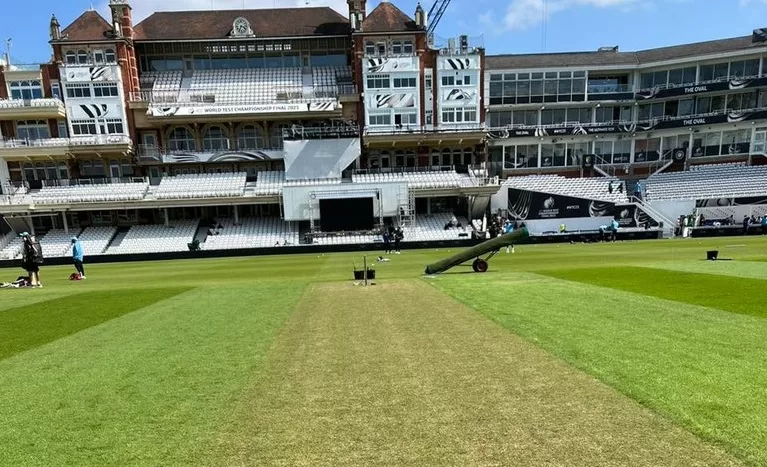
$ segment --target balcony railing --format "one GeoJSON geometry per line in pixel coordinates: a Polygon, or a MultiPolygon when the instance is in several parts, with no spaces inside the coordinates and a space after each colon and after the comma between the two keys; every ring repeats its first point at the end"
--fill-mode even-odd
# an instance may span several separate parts
{"type": "Polygon", "coordinates": [[[267,96],[263,94],[251,95],[243,94],[237,102],[226,100],[224,102],[217,100],[215,92],[205,92],[184,90],[162,91],[145,90],[133,92],[129,96],[131,102],[155,104],[181,104],[185,106],[260,105],[284,103],[309,103],[337,99],[342,96],[357,94],[357,88],[353,83],[333,86],[315,86],[312,93],[303,94],[303,89],[296,89],[292,92],[284,92],[274,93],[267,96]]]}
{"type": "Polygon", "coordinates": [[[239,152],[246,153],[273,152],[282,152],[283,148],[225,148],[205,150],[191,149],[192,150],[162,148],[154,145],[140,144],[136,146],[136,153],[140,162],[165,162],[169,163],[188,162],[199,162],[210,161],[215,155],[239,152]]]}
{"type": "Polygon", "coordinates": [[[698,86],[709,84],[724,82],[732,80],[747,80],[759,78],[759,75],[751,75],[749,76],[726,76],[714,79],[687,83],[671,83],[663,85],[659,85],[647,88],[642,88],[638,89],[638,92],[648,92],[654,90],[659,90],[672,89],[681,87],[698,86]]]}
{"type": "Polygon", "coordinates": [[[634,89],[633,85],[627,84],[591,84],[591,83],[587,85],[587,90],[588,94],[610,94],[633,93],[634,89]]]}
{"type": "Polygon", "coordinates": [[[69,147],[88,146],[111,145],[130,145],[132,142],[130,137],[125,135],[95,135],[91,136],[84,136],[69,138],[24,139],[8,139],[0,140],[0,148],[19,148],[42,147],[69,147]]]}
{"type": "Polygon", "coordinates": [[[358,138],[360,134],[360,129],[356,122],[350,121],[346,125],[342,125],[323,127],[311,127],[295,126],[287,128],[283,130],[283,140],[321,139],[358,138]]]}
{"type": "Polygon", "coordinates": [[[413,125],[373,126],[366,127],[364,134],[367,136],[385,135],[402,134],[425,134],[452,133],[463,132],[461,133],[482,132],[487,129],[484,123],[466,123],[458,124],[444,123],[438,126],[434,125],[425,125],[421,126],[413,125]]]}
{"type": "Polygon", "coordinates": [[[59,99],[55,98],[39,98],[35,99],[0,99],[0,110],[7,109],[15,109],[29,107],[40,108],[49,107],[53,107],[55,108],[63,106],[63,102],[59,99]]]}

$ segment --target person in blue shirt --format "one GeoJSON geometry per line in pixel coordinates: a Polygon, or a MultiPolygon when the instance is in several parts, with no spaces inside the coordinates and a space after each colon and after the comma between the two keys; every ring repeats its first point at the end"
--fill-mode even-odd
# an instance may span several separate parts
{"type": "MultiPolygon", "coordinates": [[[[507,220],[504,226],[503,231],[504,234],[508,234],[513,232],[514,230],[514,224],[511,220],[507,220]]],[[[511,245],[507,245],[506,250],[507,254],[515,252],[515,248],[513,244],[511,245]]]]}
{"type": "Polygon", "coordinates": [[[77,271],[80,275],[82,279],[86,279],[85,273],[83,265],[84,254],[82,245],[76,237],[71,238],[72,246],[72,256],[74,265],[77,271]]]}
{"type": "Polygon", "coordinates": [[[617,219],[613,219],[611,223],[611,229],[610,227],[611,233],[612,241],[616,241],[617,237],[617,233],[619,228],[619,223],[617,219]]]}

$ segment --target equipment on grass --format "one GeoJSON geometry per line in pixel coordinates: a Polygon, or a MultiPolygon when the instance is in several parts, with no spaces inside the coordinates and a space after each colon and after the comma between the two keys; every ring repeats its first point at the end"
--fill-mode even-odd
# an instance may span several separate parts
{"type": "Polygon", "coordinates": [[[526,228],[523,227],[511,233],[502,235],[462,251],[457,254],[427,266],[425,272],[428,275],[440,273],[474,258],[472,265],[474,272],[486,272],[488,268],[488,260],[498,253],[500,249],[506,246],[514,245],[527,238],[529,234],[526,228]],[[479,258],[486,253],[490,254],[484,258],[479,258]]]}
{"type": "Polygon", "coordinates": [[[710,250],[708,251],[707,252],[707,260],[712,261],[714,261],[718,259],[718,250],[710,250]]]}

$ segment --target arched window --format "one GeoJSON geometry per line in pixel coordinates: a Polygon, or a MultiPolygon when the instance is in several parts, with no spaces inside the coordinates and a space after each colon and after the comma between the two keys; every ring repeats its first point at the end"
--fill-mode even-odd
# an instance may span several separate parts
{"type": "Polygon", "coordinates": [[[38,120],[31,120],[29,121],[18,121],[16,134],[18,139],[37,140],[50,138],[50,131],[46,121],[38,120]]]}
{"type": "Polygon", "coordinates": [[[185,127],[176,127],[170,132],[168,140],[168,149],[173,150],[193,151],[196,150],[196,145],[191,131],[185,127]]]}
{"type": "Polygon", "coordinates": [[[116,55],[114,49],[109,48],[105,50],[105,57],[106,63],[115,63],[116,61],[116,55]]]}
{"type": "Polygon", "coordinates": [[[246,125],[241,127],[237,136],[239,149],[258,149],[264,147],[264,137],[262,129],[255,125],[246,125]]]}
{"type": "Polygon", "coordinates": [[[284,124],[278,124],[272,125],[270,133],[270,145],[272,149],[282,149],[283,145],[283,130],[287,129],[290,125],[282,123],[284,124]]]}
{"type": "Polygon", "coordinates": [[[211,126],[203,133],[203,148],[207,151],[217,151],[229,149],[229,142],[227,132],[220,126],[211,126]]]}
{"type": "Polygon", "coordinates": [[[67,51],[65,55],[65,60],[66,64],[68,64],[73,65],[77,63],[77,59],[76,54],[74,51],[67,51]]]}
{"type": "Polygon", "coordinates": [[[84,50],[80,49],[82,50],[78,50],[77,55],[77,60],[78,64],[87,64],[88,62],[88,53],[84,50]]]}

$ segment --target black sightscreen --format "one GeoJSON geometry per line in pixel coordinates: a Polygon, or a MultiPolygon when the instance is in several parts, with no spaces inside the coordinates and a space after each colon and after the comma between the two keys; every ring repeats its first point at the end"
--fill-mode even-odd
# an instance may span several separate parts
{"type": "Polygon", "coordinates": [[[372,229],[374,224],[373,201],[373,197],[367,198],[329,199],[320,200],[320,222],[322,231],[329,232],[367,230],[372,229]]]}

